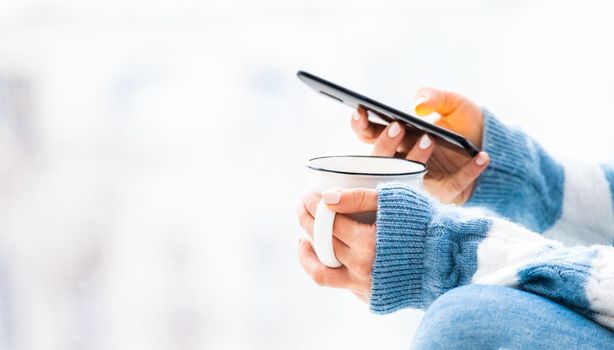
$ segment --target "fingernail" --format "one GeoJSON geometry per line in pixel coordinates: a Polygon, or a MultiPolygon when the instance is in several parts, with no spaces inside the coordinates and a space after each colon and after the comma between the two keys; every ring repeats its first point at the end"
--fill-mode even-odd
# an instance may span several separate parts
{"type": "Polygon", "coordinates": [[[420,95],[415,99],[414,104],[416,106],[418,106],[423,103],[427,100],[427,97],[424,95],[420,95]]]}
{"type": "Polygon", "coordinates": [[[353,113],[352,117],[355,121],[359,121],[361,117],[361,116],[358,112],[354,112],[354,115],[353,113]]]}
{"type": "Polygon", "coordinates": [[[432,143],[430,137],[426,134],[424,134],[421,138],[419,143],[418,145],[420,149],[424,150],[428,149],[431,145],[432,143]]]}
{"type": "Polygon", "coordinates": [[[294,242],[297,247],[299,247],[301,244],[303,240],[302,238],[297,236],[296,238],[295,236],[294,242]]]}
{"type": "Polygon", "coordinates": [[[427,100],[427,96],[423,95],[422,95],[417,98],[416,99],[414,103],[414,109],[418,115],[425,115],[429,114],[429,112],[426,106],[422,106],[427,100]]]}
{"type": "Polygon", "coordinates": [[[475,163],[479,166],[483,166],[487,161],[487,157],[484,153],[480,152],[477,157],[475,161],[475,163]]]}
{"type": "Polygon", "coordinates": [[[395,122],[396,123],[392,123],[389,127],[387,133],[390,138],[394,138],[399,135],[400,131],[401,133],[401,128],[399,124],[395,122]]]}
{"type": "Polygon", "coordinates": [[[340,202],[341,198],[341,192],[332,190],[333,191],[326,191],[322,193],[322,198],[326,204],[337,204],[340,202]]]}

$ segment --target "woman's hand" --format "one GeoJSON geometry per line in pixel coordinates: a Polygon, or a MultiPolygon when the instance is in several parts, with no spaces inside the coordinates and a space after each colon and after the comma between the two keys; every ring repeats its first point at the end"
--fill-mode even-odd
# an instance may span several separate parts
{"type": "Polygon", "coordinates": [[[322,193],[322,197],[316,193],[309,193],[303,196],[302,201],[297,208],[297,213],[301,225],[308,235],[313,239],[313,226],[317,207],[321,198],[326,202],[329,208],[337,213],[333,228],[333,245],[336,257],[344,265],[339,268],[328,268],[320,262],[310,244],[307,240],[301,239],[298,243],[298,251],[299,259],[304,269],[318,285],[347,289],[351,291],[365,303],[369,302],[371,287],[371,271],[375,254],[375,247],[376,229],[375,224],[365,224],[354,220],[343,214],[349,214],[371,212],[376,212],[378,203],[376,190],[353,189],[352,190],[326,191],[322,193]]]}
{"type": "MultiPolygon", "coordinates": [[[[427,163],[430,169],[424,181],[425,190],[444,203],[464,204],[471,196],[476,178],[487,168],[489,157],[485,152],[481,152],[472,159],[464,155],[442,147],[437,147],[431,138],[426,135],[417,135],[408,133],[405,128],[396,122],[391,124],[387,127],[369,122],[366,111],[359,109],[352,119],[352,128],[362,141],[374,144],[373,155],[382,156],[395,156],[427,163]]],[[[416,95],[416,111],[419,116],[424,116],[434,112],[440,113],[441,117],[435,124],[462,135],[478,147],[482,147],[483,121],[483,115],[479,107],[466,98],[454,93],[428,88],[421,88],[416,95]]]]}

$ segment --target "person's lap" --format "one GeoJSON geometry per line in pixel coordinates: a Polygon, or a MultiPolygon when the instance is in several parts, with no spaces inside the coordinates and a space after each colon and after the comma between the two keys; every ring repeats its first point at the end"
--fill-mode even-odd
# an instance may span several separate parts
{"type": "Polygon", "coordinates": [[[505,287],[480,285],[469,285],[449,291],[436,300],[428,309],[413,341],[411,349],[614,349],[614,333],[584,317],[554,302],[537,295],[505,287]]]}

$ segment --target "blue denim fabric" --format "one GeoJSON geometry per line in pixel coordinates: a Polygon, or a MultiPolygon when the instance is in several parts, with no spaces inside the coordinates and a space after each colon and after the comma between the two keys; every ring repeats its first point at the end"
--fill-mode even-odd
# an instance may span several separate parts
{"type": "Polygon", "coordinates": [[[482,240],[487,234],[491,224],[490,219],[466,216],[456,208],[438,207],[424,194],[414,191],[405,185],[387,184],[379,187],[376,250],[376,256],[373,263],[370,308],[376,313],[383,314],[407,307],[424,308],[445,292],[459,285],[470,283],[477,268],[477,248],[482,240]]]}
{"type": "Polygon", "coordinates": [[[468,285],[451,290],[440,297],[429,307],[410,347],[417,350],[424,349],[434,350],[441,349],[566,349],[600,349],[605,350],[614,349],[614,333],[582,316],[552,301],[533,294],[505,287],[480,285],[468,285]]]}

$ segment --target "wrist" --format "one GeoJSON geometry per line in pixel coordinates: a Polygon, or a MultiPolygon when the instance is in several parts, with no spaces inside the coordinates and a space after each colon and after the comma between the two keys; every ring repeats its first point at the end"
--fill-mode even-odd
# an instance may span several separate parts
{"type": "Polygon", "coordinates": [[[516,190],[525,186],[526,179],[528,163],[528,153],[527,137],[523,133],[508,127],[499,121],[490,111],[483,109],[484,122],[483,141],[483,149],[490,155],[490,163],[486,170],[478,177],[473,186],[473,191],[466,204],[470,206],[483,206],[498,212],[505,212],[505,207],[516,190]]]}
{"type": "Polygon", "coordinates": [[[564,176],[562,166],[546,153],[541,146],[524,133],[503,124],[489,111],[484,109],[484,122],[483,149],[490,155],[490,164],[476,181],[471,196],[465,205],[484,207],[502,216],[517,222],[521,223],[531,229],[541,232],[559,217],[562,198],[564,176]]]}
{"type": "Polygon", "coordinates": [[[400,185],[389,185],[378,188],[378,207],[376,249],[376,254],[373,265],[370,304],[370,309],[376,313],[384,314],[406,307],[418,308],[423,306],[422,285],[425,257],[425,234],[434,212],[431,201],[425,196],[407,187],[400,185]]]}

